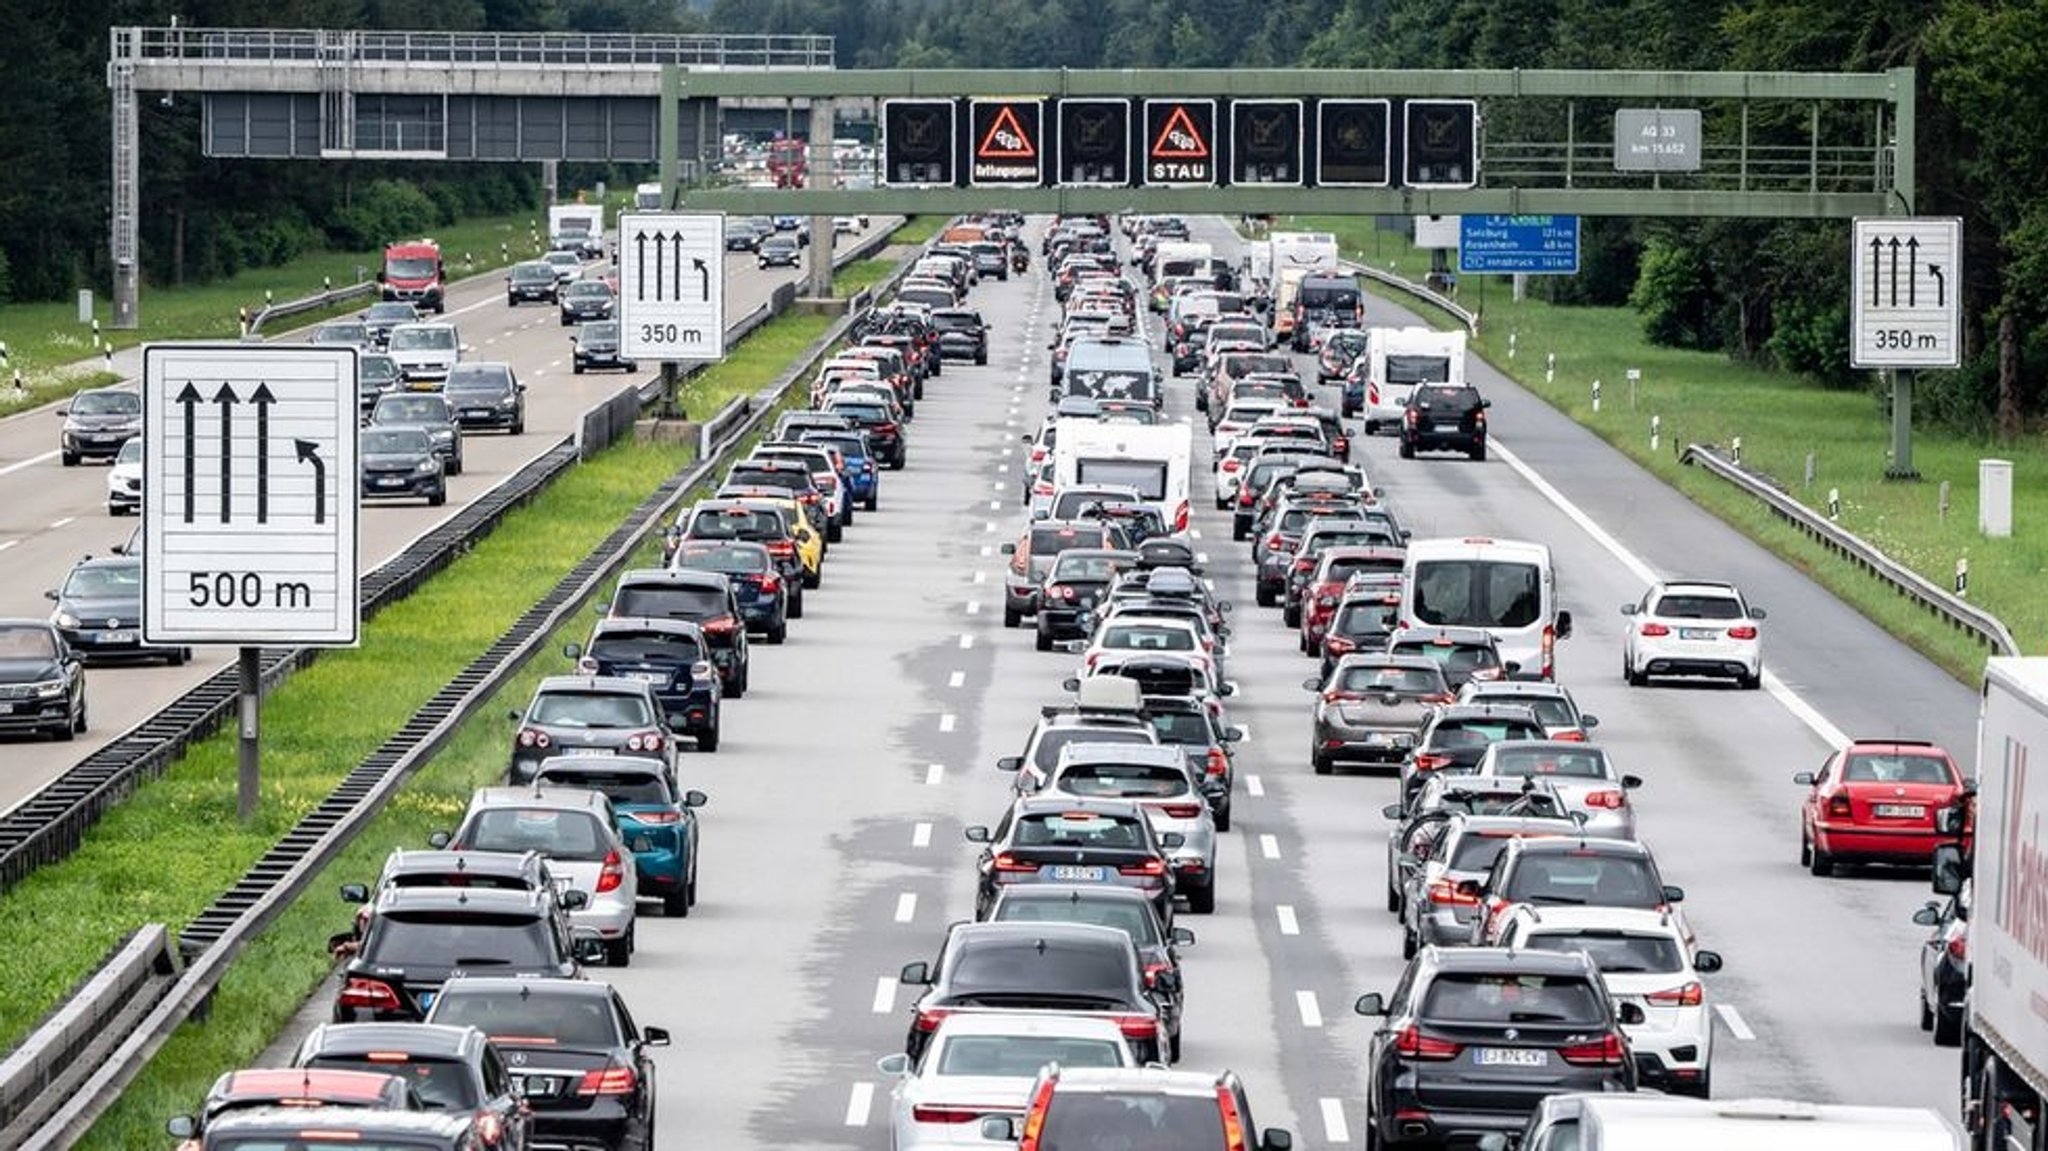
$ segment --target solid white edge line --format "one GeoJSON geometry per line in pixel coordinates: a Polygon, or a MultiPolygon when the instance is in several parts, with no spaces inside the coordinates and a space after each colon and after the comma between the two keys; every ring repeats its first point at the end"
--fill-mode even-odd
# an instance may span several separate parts
{"type": "Polygon", "coordinates": [[[851,1127],[865,1127],[868,1122],[876,1086],[870,1082],[857,1082],[852,1087],[845,1116],[845,1125],[851,1127]]]}
{"type": "Polygon", "coordinates": [[[76,517],[68,516],[54,521],[49,525],[51,529],[59,529],[76,521],[76,517]]]}
{"type": "MultiPolygon", "coordinates": [[[[1493,451],[1549,502],[1562,512],[1645,584],[1656,583],[1660,577],[1654,570],[1496,438],[1492,443],[1493,451]]],[[[1765,690],[1830,747],[1842,747],[1850,741],[1844,733],[1766,667],[1763,678],[1765,690]]]]}
{"type": "Polygon", "coordinates": [[[13,540],[8,540],[0,543],[0,551],[5,551],[18,545],[21,541],[17,539],[13,540]]]}
{"type": "Polygon", "coordinates": [[[894,914],[894,922],[899,923],[908,923],[914,920],[917,902],[917,895],[913,892],[906,892],[899,895],[894,914]]]}
{"type": "Polygon", "coordinates": [[[1261,852],[1264,858],[1270,860],[1276,860],[1280,858],[1280,850],[1277,838],[1274,834],[1262,834],[1259,838],[1261,852]]]}
{"type": "Polygon", "coordinates": [[[1316,994],[1313,990],[1298,990],[1295,994],[1297,1008],[1303,1026],[1307,1028],[1321,1028],[1324,1024],[1316,994]]]}
{"type": "Polygon", "coordinates": [[[0,476],[5,476],[24,469],[46,462],[59,456],[61,451],[52,450],[0,468],[0,476]]]}
{"type": "Polygon", "coordinates": [[[1300,931],[1298,919],[1293,905],[1276,905],[1275,911],[1279,926],[1280,933],[1284,935],[1298,935],[1300,931]]]}
{"type": "Polygon", "coordinates": [[[1253,774],[1248,774],[1245,778],[1245,784],[1248,795],[1256,798],[1265,796],[1265,790],[1260,776],[1253,774]]]}
{"type": "Polygon", "coordinates": [[[1715,1009],[1730,1033],[1736,1039],[1742,1041],[1755,1041],[1756,1035],[1733,1005],[1728,1003],[1715,1003],[1715,1009]]]}
{"type": "Polygon", "coordinates": [[[930,846],[933,830],[933,824],[929,822],[919,822],[914,825],[912,837],[912,847],[917,848],[924,848],[930,846]]]}
{"type": "Polygon", "coordinates": [[[871,1006],[874,1014],[886,1014],[894,1011],[896,990],[898,979],[887,976],[879,976],[876,981],[876,986],[871,1006]]]}
{"type": "Polygon", "coordinates": [[[1333,1144],[1349,1144],[1350,1135],[1345,1117],[1342,1100],[1325,1096],[1318,1101],[1327,1141],[1333,1144]]]}
{"type": "Polygon", "coordinates": [[[944,770],[943,764],[928,764],[925,781],[928,786],[937,786],[942,782],[944,770]]]}

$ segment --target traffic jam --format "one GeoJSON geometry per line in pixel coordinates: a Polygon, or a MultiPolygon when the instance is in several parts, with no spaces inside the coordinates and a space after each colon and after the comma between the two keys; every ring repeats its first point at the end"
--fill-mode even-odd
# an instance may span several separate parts
{"type": "MultiPolygon", "coordinates": [[[[1280,756],[1321,789],[1381,780],[1387,930],[1407,964],[1395,984],[1358,990],[1364,1147],[1590,1148],[1602,1099],[1672,1110],[1713,1097],[1718,954],[1690,925],[1684,891],[1639,832],[1635,797],[1649,784],[1602,747],[1602,726],[1555,673],[1574,626],[1545,544],[1409,524],[1365,466],[1364,437],[1393,437],[1402,468],[1444,452],[1486,459],[1489,400],[1466,378],[1463,336],[1365,325],[1365,292],[1325,234],[1277,232],[1222,254],[1172,216],[1026,218],[1001,214],[957,219],[797,391],[803,399],[662,532],[662,566],[624,572],[588,629],[506,722],[505,775],[427,842],[340,891],[351,918],[329,943],[342,969],[329,1014],[298,1043],[291,1068],[233,1071],[168,1130],[188,1148],[651,1149],[683,1138],[657,1126],[657,1049],[689,1040],[680,1000],[628,1001],[606,972],[634,965],[640,916],[686,919],[698,901],[701,852],[718,850],[715,809],[687,766],[719,751],[726,708],[746,698],[754,657],[774,660],[827,582],[833,548],[882,507],[885,474],[909,466],[919,404],[945,395],[948,372],[989,363],[992,335],[973,296],[987,282],[1038,274],[1059,312],[1045,356],[1046,414],[1021,437],[995,533],[1003,640],[1051,656],[1038,714],[1009,717],[1022,742],[980,774],[988,820],[961,828],[972,918],[921,934],[895,977],[901,1040],[874,1062],[891,1151],[960,1146],[1154,1151],[1289,1151],[1295,1133],[1259,1123],[1283,1087],[1181,1059],[1190,995],[1230,995],[1201,976],[1199,928],[1245,909],[1219,903],[1219,877],[1251,787],[1237,762],[1252,733],[1233,710],[1232,634],[1274,628],[1300,653],[1300,681],[1256,684],[1261,697],[1297,699],[1306,745],[1280,756]],[[1251,602],[1222,599],[1215,575],[1240,572],[1251,602]]],[[[1936,818],[1963,795],[1962,772],[1938,746],[1857,741],[1805,774],[1800,860],[1817,876],[1869,862],[1924,864],[1942,841],[1936,818]]],[[[1623,607],[1622,681],[1720,679],[1745,692],[1763,683],[1765,612],[1732,583],[1703,578],[1657,583],[1623,607]]],[[[1939,1044],[1957,1041],[1965,907],[1930,904],[1921,1021],[1939,1044]]]]}

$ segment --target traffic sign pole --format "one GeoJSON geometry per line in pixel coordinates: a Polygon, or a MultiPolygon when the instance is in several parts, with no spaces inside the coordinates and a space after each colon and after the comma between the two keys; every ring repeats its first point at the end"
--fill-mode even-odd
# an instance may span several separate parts
{"type": "Polygon", "coordinates": [[[260,648],[243,645],[238,652],[238,682],[240,718],[237,751],[237,818],[245,824],[256,818],[260,805],[260,709],[261,705],[260,648]]]}

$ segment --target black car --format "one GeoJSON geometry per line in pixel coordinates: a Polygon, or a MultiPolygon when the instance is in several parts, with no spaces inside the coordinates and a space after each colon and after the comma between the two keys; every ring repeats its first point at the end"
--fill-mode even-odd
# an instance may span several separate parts
{"type": "Polygon", "coordinates": [[[716,498],[699,502],[682,513],[664,535],[664,562],[673,566],[676,553],[687,543],[723,544],[729,542],[750,542],[759,544],[769,552],[788,592],[787,618],[802,618],[804,611],[804,588],[811,584],[794,535],[797,513],[782,503],[769,503],[764,500],[716,498]]]}
{"type": "Polygon", "coordinates": [[[699,751],[716,751],[720,738],[723,690],[721,681],[712,665],[707,642],[697,624],[681,620],[614,617],[598,621],[585,645],[570,645],[566,655],[578,661],[579,672],[595,676],[637,680],[648,683],[665,716],[665,724],[677,735],[691,737],[699,751]]]}
{"type": "Polygon", "coordinates": [[[1564,1092],[1631,1092],[1637,1088],[1636,1065],[1623,1026],[1643,1022],[1642,1007],[1612,1001],[1599,970],[1584,953],[1483,948],[1446,950],[1430,947],[1414,956],[1391,998],[1370,992],[1354,1005],[1359,1014],[1380,1019],[1369,1048],[1366,1093],[1367,1146],[1388,1147],[1468,1142],[1490,1132],[1517,1133],[1541,1098],[1564,1092]]]}
{"type": "Polygon", "coordinates": [[[161,659],[173,666],[181,665],[192,656],[190,648],[179,646],[145,646],[142,637],[142,562],[139,555],[81,559],[69,572],[62,586],[44,594],[56,604],[51,619],[68,649],[85,658],[118,658],[161,659]]]}
{"type": "Polygon", "coordinates": [[[402,393],[386,394],[376,401],[366,426],[380,428],[417,428],[428,435],[449,476],[460,475],[463,469],[463,449],[461,429],[449,400],[439,393],[402,393]]]}
{"type": "Polygon", "coordinates": [[[361,494],[364,500],[387,498],[424,498],[429,506],[443,506],[447,500],[444,467],[427,433],[421,429],[408,427],[378,427],[363,430],[359,443],[361,494]]]}
{"type": "Polygon", "coordinates": [[[1548,732],[1535,712],[1527,706],[1506,704],[1448,704],[1435,709],[1424,722],[1412,748],[1401,762],[1401,798],[1405,807],[1429,774],[1438,771],[1471,772],[1490,744],[1506,740],[1547,740],[1548,732]]]}
{"type": "Polygon", "coordinates": [[[410,1084],[396,1076],[374,1072],[335,1069],[253,1068],[223,1073],[211,1086],[196,1113],[173,1116],[166,1124],[166,1132],[189,1146],[208,1147],[207,1129],[226,1116],[275,1107],[370,1109],[386,1111],[424,1111],[410,1084]]]}
{"type": "Polygon", "coordinates": [[[958,923],[951,928],[935,962],[907,963],[898,977],[903,984],[928,988],[913,1005],[905,1051],[914,1059],[920,1057],[933,1031],[948,1013],[977,1009],[1047,1011],[1111,1019],[1120,1028],[1140,1063],[1168,1061],[1172,1046],[1160,1005],[1146,988],[1141,963],[1130,936],[1120,929],[1083,923],[1014,923],[958,923]]]}
{"type": "Polygon", "coordinates": [[[451,369],[442,389],[442,395],[454,409],[455,418],[463,429],[503,429],[513,435],[523,434],[526,409],[525,386],[519,382],[510,364],[502,362],[471,361],[459,363],[451,369]]]}
{"type": "Polygon", "coordinates": [[[636,569],[622,573],[609,609],[610,616],[676,619],[699,625],[721,678],[726,697],[743,698],[750,678],[750,656],[745,624],[731,579],[718,572],[684,569],[636,569]]]}
{"type": "Polygon", "coordinates": [[[857,400],[834,400],[828,402],[824,410],[847,421],[867,433],[878,457],[892,470],[900,470],[907,465],[907,444],[903,429],[888,406],[882,403],[857,400]]]}
{"type": "Polygon", "coordinates": [[[729,252],[752,252],[757,250],[764,233],[756,229],[747,221],[728,221],[724,234],[724,247],[729,252]]]}
{"type": "Polygon", "coordinates": [[[1129,799],[1078,799],[1069,795],[1019,798],[994,829],[972,825],[963,832],[969,842],[984,845],[978,862],[976,916],[984,918],[1002,887],[1018,884],[1061,883],[1100,883],[1135,888],[1146,895],[1163,921],[1171,922],[1176,891],[1174,872],[1166,853],[1182,844],[1182,836],[1174,832],[1156,833],[1141,805],[1129,799]]]}
{"type": "Polygon", "coordinates": [[[494,1124],[503,1134],[502,1151],[524,1151],[531,1131],[530,1117],[500,1052],[483,1032],[473,1027],[440,1026],[415,1023],[319,1024],[303,1039],[292,1060],[292,1067],[380,1072],[407,1080],[424,1109],[494,1118],[494,1124]]]}
{"type": "Polygon", "coordinates": [[[794,461],[751,458],[734,462],[727,470],[723,487],[747,487],[779,490],[777,494],[801,504],[808,523],[819,536],[829,541],[839,526],[831,522],[824,494],[807,463],[794,461]]]}
{"type": "Polygon", "coordinates": [[[803,246],[795,236],[787,234],[777,234],[760,239],[756,249],[758,268],[765,269],[780,266],[794,268],[801,266],[803,246]]]}
{"type": "Polygon", "coordinates": [[[48,622],[29,619],[0,619],[0,734],[25,734],[47,732],[59,741],[67,741],[86,729],[85,673],[81,661],[58,629],[48,622]]]}
{"type": "MultiPolygon", "coordinates": [[[[422,887],[388,889],[378,899],[357,952],[346,963],[333,1009],[335,1023],[420,1021],[449,979],[475,971],[563,978],[580,978],[581,967],[567,918],[555,896],[544,892],[422,887]]],[[[583,944],[586,953],[603,944],[593,937],[583,944]]]]}
{"type": "Polygon", "coordinates": [[[619,369],[630,373],[637,372],[637,363],[623,356],[620,324],[614,320],[603,320],[581,324],[572,338],[573,352],[572,370],[574,374],[601,369],[619,369]]]}
{"type": "Polygon", "coordinates": [[[1107,599],[1108,590],[1117,573],[1134,567],[1139,557],[1136,551],[1083,547],[1059,551],[1044,576],[1037,594],[1035,620],[1036,650],[1052,651],[1057,640],[1084,639],[1092,633],[1098,605],[1107,599]]]}
{"type": "Polygon", "coordinates": [[[537,260],[515,264],[506,275],[508,306],[516,306],[523,302],[536,302],[557,303],[559,299],[559,280],[553,265],[537,260]]]}
{"type": "Polygon", "coordinates": [[[616,307],[616,297],[609,285],[600,280],[577,280],[569,284],[561,293],[559,301],[561,327],[613,318],[616,307]]]}
{"type": "Polygon", "coordinates": [[[1184,927],[1167,927],[1142,893],[1120,887],[1046,885],[1035,887],[1008,887],[999,897],[983,922],[1006,923],[1078,923],[1114,928],[1125,932],[1138,952],[1146,988],[1163,1012],[1170,1062],[1178,1062],[1184,1003],[1184,980],[1178,948],[1195,944],[1194,932],[1184,927]]]}
{"type": "Polygon", "coordinates": [[[669,1045],[670,1034],[660,1027],[639,1027],[614,987],[599,981],[471,976],[449,985],[429,1016],[430,1023],[475,1027],[484,1031],[512,1062],[511,1074],[532,1114],[535,1142],[545,1145],[606,1148],[610,1151],[654,1151],[657,1077],[648,1049],[669,1045]]]}
{"type": "Polygon", "coordinates": [[[420,322],[421,316],[417,307],[409,301],[381,301],[370,306],[361,316],[361,321],[369,337],[371,346],[380,349],[387,345],[393,328],[401,324],[420,322]]]}
{"type": "Polygon", "coordinates": [[[1922,1031],[1932,1031],[1935,1045],[1951,1047],[1960,1045],[1970,975],[1968,951],[1969,888],[1965,888],[1942,902],[1930,902],[1914,913],[1913,923],[1931,929],[1922,944],[1920,966],[1919,1020],[1922,1031]]]}
{"type": "Polygon", "coordinates": [[[1468,385],[1425,384],[1417,387],[1405,407],[1399,430],[1399,456],[1412,459],[1419,451],[1461,451],[1477,462],[1486,459],[1487,408],[1491,405],[1476,388],[1468,385]]]}
{"type": "Polygon", "coordinates": [[[938,331],[939,356],[968,359],[979,365],[988,363],[988,327],[979,312],[973,309],[955,308],[934,310],[933,321],[938,331]]]}
{"type": "Polygon", "coordinates": [[[366,417],[378,400],[384,395],[400,389],[403,385],[403,374],[396,361],[386,353],[368,352],[357,356],[357,375],[359,406],[366,417]]]}
{"type": "Polygon", "coordinates": [[[1439,665],[1450,688],[1454,692],[1475,681],[1494,681],[1510,677],[1519,670],[1519,664],[1501,659],[1497,641],[1490,631],[1480,628],[1440,626],[1402,628],[1394,632],[1386,649],[1388,654],[1426,658],[1439,665]]]}
{"type": "Polygon", "coordinates": [[[529,783],[542,761],[555,756],[608,753],[652,756],[673,761],[673,740],[665,709],[652,683],[640,679],[584,674],[543,677],[524,711],[512,710],[506,714],[516,726],[507,775],[512,784],[529,783]]]}
{"type": "Polygon", "coordinates": [[[141,400],[138,392],[119,388],[102,388],[78,393],[56,413],[64,419],[60,434],[60,455],[62,466],[74,466],[84,459],[114,459],[126,441],[141,432],[141,400]]]}
{"type": "Polygon", "coordinates": [[[771,646],[785,642],[790,615],[799,614],[792,610],[792,581],[800,594],[801,582],[787,580],[765,544],[744,541],[697,538],[680,541],[671,556],[671,566],[722,573],[732,582],[748,631],[762,635],[771,646]]]}

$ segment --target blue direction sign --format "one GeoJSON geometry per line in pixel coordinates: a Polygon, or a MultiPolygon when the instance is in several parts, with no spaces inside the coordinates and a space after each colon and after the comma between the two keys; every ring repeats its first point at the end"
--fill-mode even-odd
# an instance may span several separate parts
{"type": "Polygon", "coordinates": [[[1579,218],[1575,216],[1525,215],[1463,215],[1460,221],[1459,268],[1460,274],[1576,274],[1579,269],[1579,218]]]}

